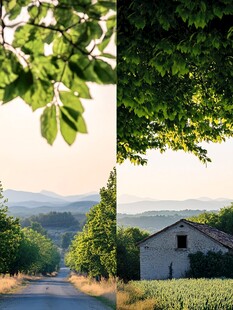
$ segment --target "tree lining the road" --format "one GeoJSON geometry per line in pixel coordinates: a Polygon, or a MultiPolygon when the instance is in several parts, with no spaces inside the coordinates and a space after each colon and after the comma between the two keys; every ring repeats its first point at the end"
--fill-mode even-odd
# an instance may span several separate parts
{"type": "Polygon", "coordinates": [[[102,276],[107,278],[116,275],[116,170],[114,169],[110,174],[106,188],[102,188],[100,191],[101,198],[100,203],[93,207],[91,209],[87,215],[87,220],[82,231],[76,235],[70,247],[65,259],[67,266],[76,271],[86,273],[90,276],[102,276]]]}
{"type": "Polygon", "coordinates": [[[114,60],[114,56],[106,51],[114,36],[115,20],[115,0],[101,1],[82,0],[77,2],[68,0],[50,1],[42,0],[38,1],[26,0],[17,1],[13,0],[0,1],[0,100],[4,104],[20,96],[34,111],[42,107],[43,111],[41,118],[41,134],[52,146],[59,129],[65,141],[70,145],[75,141],[77,133],[86,133],[87,129],[83,115],[84,110],[80,99],[91,99],[88,81],[99,84],[115,84],[115,69],[109,64],[109,60],[114,60]]]}
{"type": "Polygon", "coordinates": [[[0,182],[0,274],[8,274],[13,275],[22,272],[29,274],[37,274],[41,273],[44,274],[51,273],[58,270],[59,267],[60,257],[58,250],[50,239],[34,230],[29,228],[22,229],[19,223],[19,219],[15,219],[7,214],[8,209],[6,205],[6,201],[2,194],[3,190],[0,182]]]}
{"type": "Polygon", "coordinates": [[[169,148],[176,151],[181,150],[192,153],[205,163],[211,160],[200,142],[221,142],[228,138],[233,136],[233,107],[232,100],[233,88],[232,83],[233,73],[233,43],[232,39],[233,33],[232,17],[233,13],[232,0],[219,0],[211,2],[207,0],[197,1],[186,0],[170,1],[147,1],[132,0],[128,1],[118,0],[118,45],[117,50],[118,64],[117,68],[118,82],[118,126],[117,130],[118,142],[118,160],[121,164],[127,158],[137,164],[145,164],[147,160],[143,157],[148,149],[156,149],[162,152],[169,148]]]}

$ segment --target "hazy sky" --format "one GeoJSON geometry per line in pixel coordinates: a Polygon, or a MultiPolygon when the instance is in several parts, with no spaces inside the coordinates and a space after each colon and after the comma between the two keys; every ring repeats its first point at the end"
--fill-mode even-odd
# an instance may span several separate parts
{"type": "Polygon", "coordinates": [[[142,167],[133,165],[126,161],[123,165],[118,166],[118,196],[127,194],[158,199],[176,199],[181,200],[189,198],[196,198],[203,197],[217,198],[221,197],[233,199],[233,138],[224,143],[220,144],[204,144],[209,151],[208,153],[212,160],[207,167],[200,162],[195,156],[187,153],[181,152],[168,151],[162,154],[156,151],[152,151],[148,152],[148,165],[142,167]]]}
{"type": "Polygon", "coordinates": [[[38,192],[43,189],[53,191],[63,195],[74,194],[80,194],[93,191],[99,191],[100,187],[105,186],[110,172],[115,164],[115,104],[115,86],[103,86],[93,84],[90,89],[94,99],[84,101],[85,111],[84,115],[88,129],[88,134],[79,134],[73,146],[68,146],[59,135],[53,146],[48,145],[46,140],[40,135],[40,125],[39,121],[41,110],[33,113],[30,107],[19,100],[0,106],[0,142],[1,146],[0,161],[0,179],[4,189],[12,189],[38,192]]]}

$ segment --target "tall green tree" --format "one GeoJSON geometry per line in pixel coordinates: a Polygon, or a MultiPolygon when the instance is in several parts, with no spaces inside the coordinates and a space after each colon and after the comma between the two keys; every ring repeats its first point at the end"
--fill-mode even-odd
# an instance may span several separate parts
{"type": "Polygon", "coordinates": [[[173,150],[181,150],[195,154],[203,163],[211,160],[207,157],[207,152],[199,143],[204,142],[221,142],[228,138],[233,136],[233,107],[232,100],[233,88],[232,84],[233,60],[233,29],[232,25],[233,5],[231,0],[202,1],[182,0],[167,0],[149,1],[131,0],[127,1],[118,0],[118,64],[117,68],[118,80],[118,126],[117,130],[118,144],[118,162],[122,162],[127,158],[136,163],[143,164],[147,162],[144,156],[149,149],[157,149],[163,152],[169,148],[173,150]]]}
{"type": "Polygon", "coordinates": [[[31,253],[33,257],[28,257],[29,262],[25,267],[24,265],[23,271],[33,274],[41,273],[43,274],[52,273],[53,271],[57,271],[59,267],[60,257],[57,247],[54,245],[50,239],[33,230],[29,228],[24,228],[23,230],[24,238],[24,242],[22,246],[19,258],[23,261],[27,253],[24,252],[24,249],[27,248],[29,253],[31,253]]]}
{"type": "Polygon", "coordinates": [[[107,277],[116,275],[116,170],[114,169],[111,173],[106,188],[101,188],[100,193],[101,199],[100,203],[93,207],[87,215],[87,221],[82,232],[77,234],[71,245],[70,249],[66,257],[66,264],[71,268],[75,270],[88,273],[91,276],[102,276],[107,277]]]}
{"type": "Polygon", "coordinates": [[[130,227],[125,229],[121,227],[117,231],[117,276],[125,281],[134,280],[140,280],[140,251],[137,245],[137,241],[138,242],[149,236],[149,233],[141,230],[135,227],[130,227]]]}
{"type": "Polygon", "coordinates": [[[21,228],[20,227],[19,220],[7,215],[7,209],[6,202],[2,194],[3,190],[1,183],[0,184],[0,273],[12,273],[12,264],[16,261],[18,252],[22,238],[21,228]]]}
{"type": "Polygon", "coordinates": [[[110,65],[108,60],[115,57],[111,54],[105,52],[114,34],[115,22],[115,0],[101,0],[93,1],[89,0],[73,1],[68,0],[50,1],[42,0],[38,1],[26,0],[0,0],[0,101],[4,104],[18,97],[22,98],[34,111],[42,107],[43,111],[41,118],[41,134],[47,140],[49,144],[53,144],[59,129],[66,143],[72,144],[76,138],[77,132],[86,134],[87,130],[82,114],[84,110],[80,99],[91,99],[88,82],[92,82],[100,84],[115,84],[115,69],[110,65]]]}

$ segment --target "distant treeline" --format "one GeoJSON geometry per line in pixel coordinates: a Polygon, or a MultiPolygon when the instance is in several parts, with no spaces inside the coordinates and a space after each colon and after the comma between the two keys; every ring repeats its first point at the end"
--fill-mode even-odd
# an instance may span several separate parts
{"type": "Polygon", "coordinates": [[[79,221],[74,217],[71,212],[49,212],[51,213],[35,215],[28,218],[22,220],[21,223],[23,227],[27,227],[31,226],[31,223],[35,222],[40,223],[42,227],[46,228],[50,227],[51,228],[58,228],[56,227],[63,228],[68,228],[72,227],[76,229],[76,230],[80,230],[81,229],[79,221]]]}
{"type": "Polygon", "coordinates": [[[173,210],[168,210],[164,211],[150,211],[139,214],[130,215],[126,214],[117,214],[117,223],[119,227],[135,227],[151,232],[155,232],[160,230],[176,222],[183,218],[188,218],[200,215],[204,212],[208,215],[209,214],[216,214],[216,211],[211,212],[207,212],[200,210],[181,210],[177,211],[173,210]]]}

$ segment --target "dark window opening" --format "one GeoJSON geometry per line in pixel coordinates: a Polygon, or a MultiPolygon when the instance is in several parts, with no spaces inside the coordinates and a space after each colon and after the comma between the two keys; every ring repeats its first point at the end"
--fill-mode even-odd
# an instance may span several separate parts
{"type": "Polygon", "coordinates": [[[177,236],[177,248],[187,248],[187,236],[185,235],[181,235],[177,236]]]}

